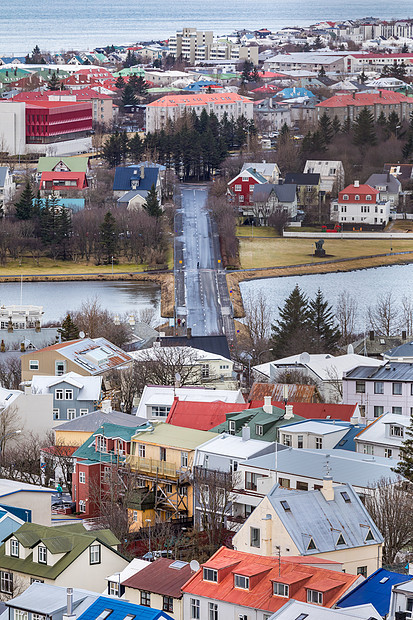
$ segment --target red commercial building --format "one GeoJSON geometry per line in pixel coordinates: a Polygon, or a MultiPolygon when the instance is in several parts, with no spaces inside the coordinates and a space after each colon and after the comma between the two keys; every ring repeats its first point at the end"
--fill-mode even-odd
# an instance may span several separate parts
{"type": "Polygon", "coordinates": [[[37,101],[28,101],[26,104],[26,142],[29,144],[43,144],[85,137],[92,129],[93,116],[92,111],[92,104],[88,102],[37,101]]]}

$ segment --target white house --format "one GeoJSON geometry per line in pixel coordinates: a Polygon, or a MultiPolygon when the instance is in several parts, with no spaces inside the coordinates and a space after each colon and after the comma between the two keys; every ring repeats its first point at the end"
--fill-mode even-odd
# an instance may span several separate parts
{"type": "Polygon", "coordinates": [[[396,620],[396,612],[404,611],[407,612],[405,619],[411,619],[413,615],[413,579],[407,580],[394,586],[393,585],[390,603],[389,615],[387,616],[388,620],[396,620]]]}
{"type": "Polygon", "coordinates": [[[257,172],[266,179],[269,183],[278,184],[281,174],[280,170],[277,163],[267,162],[265,160],[262,162],[244,163],[242,167],[241,172],[250,168],[251,168],[257,172]]]}
{"type": "Polygon", "coordinates": [[[16,190],[16,186],[9,168],[5,166],[0,166],[0,208],[4,208],[8,202],[10,202],[16,190]]]}
{"type": "Polygon", "coordinates": [[[341,423],[334,420],[305,420],[305,421],[283,426],[280,430],[280,443],[287,446],[302,449],[333,449],[348,432],[353,428],[351,424],[343,422],[341,423]]]}
{"type": "Polygon", "coordinates": [[[409,417],[391,413],[386,413],[375,420],[364,429],[359,432],[354,439],[357,452],[372,455],[398,460],[400,452],[400,448],[405,439],[406,430],[409,426],[410,421],[409,417]]]}
{"type": "Polygon", "coordinates": [[[370,227],[383,228],[388,224],[390,216],[390,200],[380,200],[380,191],[369,185],[365,184],[360,185],[359,181],[354,181],[354,184],[348,186],[339,192],[338,201],[331,202],[331,208],[330,215],[332,220],[336,221],[346,229],[351,229],[355,227],[370,227]]]}
{"type": "Polygon", "coordinates": [[[320,192],[329,193],[333,192],[333,188],[338,193],[343,188],[345,175],[343,165],[341,161],[334,161],[324,160],[320,161],[316,160],[308,160],[307,159],[303,173],[320,173],[320,192]]]}
{"type": "Polygon", "coordinates": [[[148,419],[166,419],[171,408],[175,397],[178,397],[180,401],[210,402],[219,401],[230,403],[246,403],[240,390],[228,390],[200,387],[146,386],[145,386],[138,405],[136,415],[148,419]]]}
{"type": "Polygon", "coordinates": [[[20,513],[25,517],[24,521],[29,521],[48,526],[51,524],[51,498],[56,490],[49,488],[22,482],[5,479],[0,479],[0,504],[7,509],[8,506],[12,508],[18,508],[20,513]]]}

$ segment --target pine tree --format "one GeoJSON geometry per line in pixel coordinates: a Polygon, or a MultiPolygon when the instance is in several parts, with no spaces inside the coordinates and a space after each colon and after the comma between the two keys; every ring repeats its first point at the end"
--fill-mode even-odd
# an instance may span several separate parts
{"type": "Polygon", "coordinates": [[[56,91],[61,90],[61,83],[56,73],[57,72],[53,72],[48,83],[47,88],[52,91],[56,91]]]}
{"type": "Polygon", "coordinates": [[[377,125],[384,128],[387,126],[387,119],[382,109],[377,119],[377,125]]]}
{"type": "Polygon", "coordinates": [[[99,228],[100,230],[100,242],[106,256],[105,260],[108,265],[111,262],[112,258],[117,256],[118,248],[118,230],[116,220],[109,210],[105,215],[102,223],[99,228]]]}
{"type": "Polygon", "coordinates": [[[332,126],[332,122],[327,113],[325,111],[320,118],[318,124],[318,130],[325,145],[328,145],[331,141],[334,135],[334,131],[332,126]]]}
{"type": "Polygon", "coordinates": [[[146,201],[143,205],[144,210],[151,216],[158,219],[162,214],[162,209],[160,206],[157,195],[155,186],[153,183],[147,195],[146,201]]]}
{"type": "Polygon", "coordinates": [[[334,312],[332,308],[324,298],[322,291],[318,289],[315,299],[309,301],[309,322],[311,326],[311,330],[314,334],[314,353],[324,353],[333,352],[337,350],[340,337],[340,332],[336,324],[334,316],[334,312]]]}
{"type": "Polygon", "coordinates": [[[332,122],[332,128],[335,135],[341,132],[341,124],[337,115],[335,115],[332,122]]]}
{"type": "Polygon", "coordinates": [[[131,50],[128,50],[126,58],[123,64],[124,68],[128,68],[133,66],[137,64],[137,60],[135,56],[132,52],[131,50]]]}
{"type": "Polygon", "coordinates": [[[389,131],[394,134],[397,135],[397,131],[400,126],[400,120],[398,115],[396,111],[392,110],[394,111],[391,111],[387,119],[387,126],[389,131]]]}
{"type": "Polygon", "coordinates": [[[400,460],[399,461],[396,468],[393,469],[394,472],[402,476],[411,482],[413,482],[413,414],[410,417],[410,424],[409,428],[405,432],[405,439],[400,448],[399,455],[400,460]]]}
{"type": "Polygon", "coordinates": [[[144,151],[144,146],[142,141],[138,133],[135,133],[133,137],[129,140],[128,145],[128,149],[130,154],[135,162],[141,161],[140,160],[144,151]]]}
{"type": "Polygon", "coordinates": [[[365,70],[363,70],[360,75],[359,78],[360,82],[363,84],[367,81],[367,77],[364,71],[365,70]]]}
{"type": "Polygon", "coordinates": [[[57,330],[61,337],[62,342],[65,342],[78,339],[79,337],[79,329],[69,313],[68,313],[62,323],[62,326],[57,330]]]}
{"type": "Polygon", "coordinates": [[[402,150],[403,159],[407,161],[409,161],[413,153],[413,136],[411,133],[406,143],[403,145],[402,150]]]}
{"type": "Polygon", "coordinates": [[[115,87],[118,89],[122,90],[124,89],[126,84],[124,79],[123,78],[121,74],[117,79],[115,83],[115,87]]]}
{"type": "Polygon", "coordinates": [[[324,45],[319,35],[316,38],[314,45],[314,49],[320,49],[324,47],[324,45]]]}
{"type": "Polygon", "coordinates": [[[280,357],[287,355],[291,355],[303,351],[308,342],[308,332],[309,310],[307,297],[301,291],[297,284],[296,286],[285,302],[283,307],[279,309],[279,319],[272,325],[271,342],[275,356],[280,357]]]}
{"type": "Polygon", "coordinates": [[[146,96],[147,94],[147,83],[144,78],[140,75],[139,76],[135,74],[130,77],[129,82],[129,83],[133,89],[134,93],[141,96],[146,96]]]}
{"type": "Polygon", "coordinates": [[[123,147],[121,135],[117,132],[114,133],[104,142],[102,150],[102,156],[106,161],[109,167],[113,168],[121,164],[122,158],[122,149],[123,147]]]}
{"type": "Polygon", "coordinates": [[[353,139],[354,143],[362,149],[369,146],[373,146],[377,143],[377,139],[374,124],[374,117],[367,107],[364,107],[358,115],[353,125],[353,130],[354,134],[353,139]]]}
{"type": "Polygon", "coordinates": [[[15,215],[17,219],[24,220],[28,220],[32,218],[33,212],[33,201],[35,197],[32,188],[31,184],[29,180],[27,180],[25,187],[20,197],[20,199],[15,205],[15,215]]]}
{"type": "Polygon", "coordinates": [[[254,66],[252,62],[247,60],[246,59],[243,65],[243,68],[241,76],[241,83],[245,83],[251,81],[252,76],[252,72],[254,68],[254,66]]]}
{"type": "Polygon", "coordinates": [[[128,83],[123,90],[122,96],[121,99],[121,104],[122,108],[128,107],[131,106],[136,106],[137,104],[137,100],[132,86],[128,83]]]}

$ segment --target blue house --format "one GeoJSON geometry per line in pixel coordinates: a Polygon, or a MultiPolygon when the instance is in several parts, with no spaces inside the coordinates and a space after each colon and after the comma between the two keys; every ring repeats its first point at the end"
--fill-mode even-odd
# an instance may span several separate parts
{"type": "Polygon", "coordinates": [[[304,98],[302,97],[310,98],[314,98],[315,96],[311,91],[305,88],[301,87],[289,87],[291,88],[286,88],[277,93],[276,98],[279,99],[287,99],[304,98]]]}
{"type": "Polygon", "coordinates": [[[336,605],[339,608],[346,608],[358,605],[369,603],[373,604],[377,611],[384,617],[389,613],[390,605],[390,601],[393,585],[408,581],[408,576],[404,574],[392,572],[382,568],[380,568],[338,601],[336,605]]]}
{"type": "Polygon", "coordinates": [[[102,395],[102,376],[84,376],[74,372],[70,372],[57,377],[53,376],[34,375],[31,382],[31,389],[32,393],[53,394],[53,420],[71,420],[95,411],[102,395]]]}
{"type": "Polygon", "coordinates": [[[117,167],[115,171],[115,176],[113,186],[114,195],[117,200],[118,206],[124,206],[130,209],[135,208],[140,208],[145,202],[150,189],[155,186],[157,193],[159,202],[161,202],[161,181],[160,168],[157,166],[149,166],[145,164],[140,164],[126,167],[117,167]]]}
{"type": "Polygon", "coordinates": [[[87,610],[78,617],[78,620],[102,620],[110,616],[110,620],[125,620],[128,616],[131,620],[136,617],[140,620],[172,620],[171,616],[163,611],[140,605],[131,603],[125,601],[113,599],[109,599],[104,596],[100,596],[93,604],[89,606],[87,610]]]}

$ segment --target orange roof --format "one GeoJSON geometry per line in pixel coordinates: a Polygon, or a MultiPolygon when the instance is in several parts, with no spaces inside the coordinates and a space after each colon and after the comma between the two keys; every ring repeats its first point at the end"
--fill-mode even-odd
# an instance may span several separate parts
{"type": "Polygon", "coordinates": [[[349,106],[358,106],[356,107],[370,106],[377,104],[389,105],[404,102],[412,103],[412,100],[406,96],[396,92],[387,90],[380,90],[377,92],[359,92],[352,94],[338,94],[326,100],[316,104],[316,107],[335,108],[339,108],[349,106]]]}
{"type": "Polygon", "coordinates": [[[286,603],[286,598],[278,596],[273,594],[273,581],[290,585],[290,599],[307,602],[307,589],[315,590],[323,593],[323,606],[330,608],[350,589],[360,576],[307,565],[303,566],[286,557],[280,558],[256,555],[221,547],[204,566],[209,567],[218,567],[218,583],[203,580],[203,572],[201,568],[182,588],[183,592],[231,603],[235,605],[243,606],[271,612],[275,612],[286,603]],[[249,590],[234,587],[234,574],[244,574],[244,566],[248,570],[252,565],[256,568],[254,574],[250,577],[249,590]],[[233,564],[237,564],[236,569],[232,569],[233,564]]]}
{"type": "MultiPolygon", "coordinates": [[[[288,402],[288,404],[292,405],[294,414],[301,416],[307,419],[336,419],[344,421],[350,421],[350,419],[354,414],[357,405],[318,403],[294,402],[288,402]]],[[[249,404],[251,408],[262,407],[264,402],[262,401],[253,401],[249,404]]],[[[271,400],[272,404],[273,405],[282,409],[285,407],[284,402],[276,401],[271,400]]]]}
{"type": "MultiPolygon", "coordinates": [[[[265,396],[271,396],[271,398],[277,401],[281,401],[283,398],[283,392],[284,384],[278,383],[274,384],[268,383],[263,383],[255,382],[252,387],[248,399],[250,401],[263,400],[265,396]]],[[[299,402],[313,402],[316,398],[316,387],[312,385],[308,385],[288,384],[288,400],[299,402]]]]}
{"type": "Polygon", "coordinates": [[[166,420],[167,423],[177,426],[207,431],[226,421],[226,413],[237,412],[250,408],[248,403],[228,403],[221,401],[207,402],[181,401],[176,397],[166,420]]]}
{"type": "MultiPolygon", "coordinates": [[[[45,351],[56,350],[63,348],[70,344],[76,343],[77,342],[81,342],[81,339],[75,339],[77,340],[68,341],[59,343],[45,347],[41,349],[37,350],[37,352],[41,352],[45,351]]],[[[32,352],[28,352],[30,353],[26,353],[26,355],[33,354],[32,352]]]]}
{"type": "Polygon", "coordinates": [[[202,94],[168,95],[161,98],[148,104],[147,107],[175,107],[179,105],[191,106],[202,105],[207,105],[208,103],[223,104],[228,104],[238,102],[247,102],[251,100],[235,93],[207,94],[202,93],[202,94]]]}

